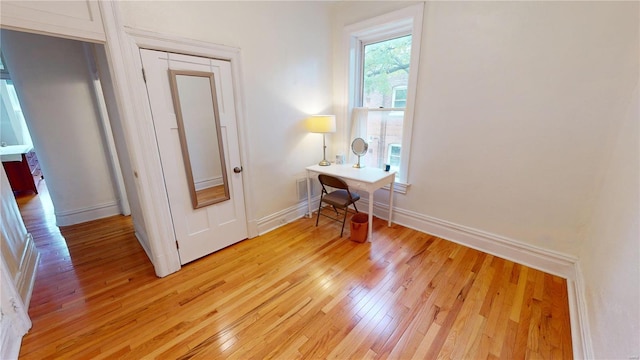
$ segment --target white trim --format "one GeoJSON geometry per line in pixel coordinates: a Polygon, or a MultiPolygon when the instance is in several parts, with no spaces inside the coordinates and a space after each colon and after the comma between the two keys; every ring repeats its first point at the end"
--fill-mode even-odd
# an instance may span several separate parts
{"type": "Polygon", "coordinates": [[[74,1],[56,6],[56,11],[51,11],[52,8],[38,9],[36,5],[25,6],[26,1],[3,1],[1,5],[2,9],[2,28],[50,36],[61,37],[77,40],[101,43],[105,41],[105,31],[101,18],[101,13],[98,1],[90,0],[74,1]],[[70,6],[81,7],[83,3],[88,17],[73,17],[74,12],[64,8],[70,6]]]}
{"type": "Polygon", "coordinates": [[[579,260],[575,267],[575,280],[571,281],[567,280],[569,300],[571,328],[572,344],[575,359],[595,359],[587,309],[585,284],[579,260]]]}
{"type": "MultiPolygon", "coordinates": [[[[126,83],[132,96],[127,106],[138,115],[127,118],[127,122],[133,122],[133,132],[127,132],[130,138],[144,139],[129,147],[132,156],[145,159],[134,163],[143,164],[148,173],[138,169],[141,180],[137,183],[140,192],[145,191],[140,197],[143,207],[148,209],[150,204],[154,204],[149,212],[156,215],[145,215],[145,221],[149,235],[149,243],[153,256],[153,260],[158,276],[165,276],[180,269],[180,262],[175,243],[175,238],[161,166],[157,148],[149,104],[146,98],[146,91],[141,75],[142,64],[139,54],[140,48],[185,54],[229,61],[231,66],[239,140],[241,162],[245,165],[250,164],[248,149],[249,140],[247,134],[248,126],[245,111],[240,52],[238,48],[214,44],[134,29],[126,28],[121,36],[125,39],[121,45],[129,56],[125,71],[133,72],[126,83]],[[155,191],[146,190],[142,184],[151,184],[155,191]],[[164,227],[165,231],[156,231],[164,227]]],[[[258,232],[253,219],[255,213],[252,192],[248,180],[251,176],[250,166],[245,166],[242,173],[247,223],[248,238],[257,236],[258,232]]]]}
{"type": "Polygon", "coordinates": [[[56,226],[67,226],[103,218],[120,214],[120,207],[118,201],[111,201],[113,202],[104,203],[92,206],[82,208],[63,211],[55,211],[56,221],[56,226]]]}
{"type": "Polygon", "coordinates": [[[25,308],[28,309],[32,295],[40,259],[40,254],[37,249],[31,233],[26,233],[23,252],[20,259],[18,272],[15,276],[15,285],[23,301],[25,308]]]}
{"type": "MultiPolygon", "coordinates": [[[[259,235],[262,235],[303,217],[308,213],[308,206],[306,200],[297,204],[262,218],[257,221],[257,226],[259,235]]],[[[315,200],[312,200],[312,205],[318,201],[319,197],[315,200]]]]}
{"type": "Polygon", "coordinates": [[[0,260],[0,282],[2,285],[2,291],[0,291],[0,307],[2,310],[2,316],[0,316],[0,359],[17,359],[19,354],[22,338],[27,332],[31,328],[32,324],[27,312],[28,308],[24,304],[17,289],[10,275],[11,274],[3,256],[0,260]]]}
{"type": "MultiPolygon", "coordinates": [[[[437,236],[444,239],[531,267],[554,275],[573,280],[575,272],[576,257],[541,248],[512,239],[418,213],[411,211],[394,207],[394,217],[393,222],[413,229],[437,236]]],[[[377,217],[386,219],[388,212],[388,203],[374,202],[374,213],[377,217]]],[[[362,202],[367,203],[367,199],[361,199],[362,202]]]]}
{"type": "Polygon", "coordinates": [[[124,31],[118,6],[113,2],[101,0],[100,4],[107,42],[105,46],[117,103],[133,172],[140,205],[143,215],[151,253],[151,259],[157,276],[164,277],[180,269],[180,261],[175,246],[173,229],[162,174],[152,122],[147,118],[145,110],[145,97],[140,95],[138,82],[132,80],[141,77],[140,67],[136,67],[136,55],[131,49],[133,41],[124,31]]]}

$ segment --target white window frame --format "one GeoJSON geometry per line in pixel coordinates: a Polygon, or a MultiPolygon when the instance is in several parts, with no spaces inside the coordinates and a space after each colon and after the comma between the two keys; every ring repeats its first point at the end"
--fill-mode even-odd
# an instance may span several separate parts
{"type": "Polygon", "coordinates": [[[344,32],[346,48],[344,53],[348,55],[347,69],[348,79],[348,89],[345,101],[347,105],[347,118],[350,119],[354,108],[362,104],[362,81],[360,75],[363,65],[364,46],[368,44],[412,34],[412,45],[410,59],[410,66],[407,88],[407,103],[404,112],[401,162],[399,171],[396,176],[395,190],[405,194],[409,183],[409,167],[411,148],[411,137],[413,124],[421,40],[424,8],[424,4],[420,3],[405,8],[359,22],[345,27],[344,32]]]}

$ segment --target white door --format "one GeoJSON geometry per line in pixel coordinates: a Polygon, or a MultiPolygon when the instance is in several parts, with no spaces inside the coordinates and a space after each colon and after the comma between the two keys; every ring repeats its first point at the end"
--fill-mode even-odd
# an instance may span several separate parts
{"type": "Polygon", "coordinates": [[[140,52],[146,79],[146,84],[165,181],[177,244],[181,263],[184,264],[240,241],[248,237],[244,199],[242,173],[233,171],[241,169],[234,96],[230,62],[199,57],[141,49],[140,52]],[[226,172],[230,199],[194,210],[192,204],[179,136],[176,114],[173,103],[169,79],[169,70],[180,70],[206,72],[212,72],[214,75],[226,172]]]}

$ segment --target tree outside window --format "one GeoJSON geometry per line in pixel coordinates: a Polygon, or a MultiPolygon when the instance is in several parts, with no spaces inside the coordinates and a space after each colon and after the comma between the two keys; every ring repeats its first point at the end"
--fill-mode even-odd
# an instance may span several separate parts
{"type": "Polygon", "coordinates": [[[366,165],[374,167],[383,168],[386,163],[398,170],[400,162],[400,146],[403,134],[404,109],[407,102],[407,88],[409,73],[412,35],[399,37],[364,45],[362,80],[362,106],[371,109],[367,122],[367,140],[369,144],[369,153],[366,159],[366,165]]]}

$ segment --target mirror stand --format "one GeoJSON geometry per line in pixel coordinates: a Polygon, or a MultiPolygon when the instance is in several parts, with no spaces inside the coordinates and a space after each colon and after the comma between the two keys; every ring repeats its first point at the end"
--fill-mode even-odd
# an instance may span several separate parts
{"type": "Polygon", "coordinates": [[[363,168],[364,166],[365,165],[361,165],[360,161],[361,155],[356,155],[358,156],[358,160],[356,164],[353,165],[354,168],[363,168]]]}

